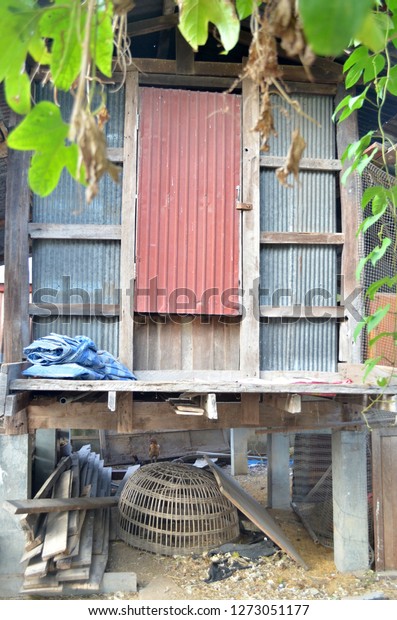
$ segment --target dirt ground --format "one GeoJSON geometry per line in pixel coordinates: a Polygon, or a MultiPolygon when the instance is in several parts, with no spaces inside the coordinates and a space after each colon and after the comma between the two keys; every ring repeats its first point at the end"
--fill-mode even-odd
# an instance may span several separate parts
{"type": "MultiPolygon", "coordinates": [[[[189,556],[162,556],[134,549],[118,539],[110,543],[107,573],[135,573],[137,578],[137,592],[119,590],[111,594],[92,594],[88,596],[64,596],[56,598],[69,599],[73,598],[103,600],[264,600],[337,600],[353,598],[370,598],[397,600],[397,574],[378,574],[371,570],[356,574],[342,574],[337,572],[333,559],[333,550],[314,543],[307,531],[293,511],[281,511],[269,510],[309,569],[304,569],[284,553],[279,551],[272,555],[251,561],[225,554],[217,558],[206,553],[189,556]],[[207,582],[211,565],[216,558],[231,565],[238,560],[239,568],[225,579],[207,582]]],[[[257,466],[249,469],[249,474],[235,477],[241,486],[266,508],[267,477],[266,466],[257,466]]]]}
{"type": "MultiPolygon", "coordinates": [[[[134,594],[119,592],[105,598],[134,600],[147,599],[200,600],[222,599],[247,600],[311,600],[371,597],[397,600],[397,575],[378,575],[372,569],[356,575],[338,573],[333,560],[333,550],[314,543],[294,512],[270,510],[270,512],[307,565],[307,571],[282,552],[253,561],[239,561],[244,566],[225,579],[206,584],[212,559],[207,553],[186,557],[176,557],[160,556],[134,549],[120,541],[112,542],[107,570],[116,572],[131,571],[136,572],[138,583],[138,592],[134,594]]],[[[251,467],[248,474],[235,477],[241,486],[258,501],[266,506],[266,467],[251,467]]]]}

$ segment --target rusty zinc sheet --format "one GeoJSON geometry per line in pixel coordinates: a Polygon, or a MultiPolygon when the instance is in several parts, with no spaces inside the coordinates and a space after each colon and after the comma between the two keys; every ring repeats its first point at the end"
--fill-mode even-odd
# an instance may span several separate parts
{"type": "Polygon", "coordinates": [[[304,568],[307,569],[307,565],[284,534],[276,522],[261,504],[248,494],[244,490],[235,480],[223,472],[222,469],[205,456],[205,458],[211,470],[215,476],[221,491],[242,513],[293,559],[304,568]]]}
{"type": "Polygon", "coordinates": [[[141,312],[236,315],[239,276],[239,213],[236,209],[236,197],[240,183],[240,99],[239,95],[152,88],[141,88],[140,93],[139,149],[139,173],[137,219],[137,270],[136,311],[141,312]]]}

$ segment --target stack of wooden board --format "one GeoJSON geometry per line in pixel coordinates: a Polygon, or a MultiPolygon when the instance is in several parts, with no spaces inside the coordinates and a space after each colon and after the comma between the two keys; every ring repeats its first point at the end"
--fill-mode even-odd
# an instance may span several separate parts
{"type": "Polygon", "coordinates": [[[78,591],[98,591],[103,578],[108,558],[110,513],[109,500],[111,493],[112,468],[104,467],[104,463],[89,445],[82,447],[79,451],[61,459],[54,471],[31,501],[31,509],[27,500],[27,514],[20,520],[27,539],[24,553],[21,562],[26,562],[22,592],[26,593],[59,594],[68,590],[78,591]],[[37,501],[52,497],[53,506],[49,507],[47,512],[34,512],[37,501]],[[84,502],[80,500],[64,499],[62,507],[62,498],[103,498],[103,508],[100,500],[87,501],[87,508],[92,505],[95,509],[83,509],[84,502]]]}

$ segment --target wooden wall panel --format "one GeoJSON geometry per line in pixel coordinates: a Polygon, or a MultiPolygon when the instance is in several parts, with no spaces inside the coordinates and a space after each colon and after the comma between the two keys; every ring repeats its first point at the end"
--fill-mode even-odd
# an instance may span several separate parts
{"type": "Polygon", "coordinates": [[[373,503],[375,547],[375,570],[380,571],[397,571],[397,530],[395,526],[397,519],[397,429],[383,429],[372,430],[373,474],[373,503]]]}
{"type": "Polygon", "coordinates": [[[229,319],[221,320],[217,317],[179,317],[175,315],[171,317],[160,316],[152,317],[142,317],[136,320],[135,329],[134,370],[239,370],[239,319],[229,319]]]}

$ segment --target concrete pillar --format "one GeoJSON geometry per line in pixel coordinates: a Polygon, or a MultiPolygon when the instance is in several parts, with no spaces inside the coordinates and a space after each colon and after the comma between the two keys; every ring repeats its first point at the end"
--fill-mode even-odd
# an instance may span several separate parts
{"type": "Polygon", "coordinates": [[[268,471],[268,507],[278,509],[289,509],[291,500],[290,484],[289,451],[290,445],[289,434],[275,433],[269,433],[267,441],[268,471]]]}
{"type": "Polygon", "coordinates": [[[369,565],[368,505],[367,490],[367,474],[366,431],[333,431],[332,436],[332,461],[333,495],[334,549],[334,559],[336,567],[341,573],[367,569],[369,565]]]}
{"type": "Polygon", "coordinates": [[[248,442],[249,429],[243,428],[236,428],[230,430],[231,459],[231,475],[238,475],[247,474],[248,472],[247,446],[248,442]]]}
{"type": "Polygon", "coordinates": [[[20,562],[25,546],[25,536],[19,524],[19,516],[8,513],[2,506],[4,500],[11,499],[26,499],[30,497],[31,485],[31,438],[28,434],[18,435],[1,435],[0,434],[0,596],[17,591],[18,593],[18,578],[22,578],[23,566],[20,562]]]}

